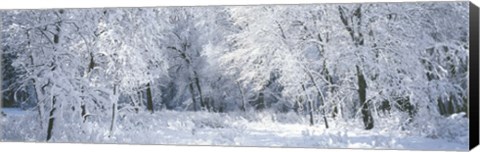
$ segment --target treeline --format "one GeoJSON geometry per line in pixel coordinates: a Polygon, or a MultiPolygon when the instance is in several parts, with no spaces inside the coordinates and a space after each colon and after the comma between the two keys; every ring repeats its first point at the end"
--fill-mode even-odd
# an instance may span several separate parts
{"type": "Polygon", "coordinates": [[[440,117],[468,110],[468,54],[468,2],[436,2],[432,3],[385,3],[294,5],[190,7],[69,9],[29,10],[4,10],[0,12],[2,17],[2,106],[21,106],[38,112],[38,121],[47,133],[46,140],[51,139],[54,125],[61,125],[62,115],[70,115],[78,118],[78,123],[89,121],[89,117],[110,116],[111,120],[110,131],[114,130],[118,113],[146,111],[153,113],[164,110],[224,112],[245,111],[296,112],[309,118],[311,126],[320,123],[328,129],[329,120],[349,120],[360,118],[366,130],[374,128],[376,117],[397,117],[409,123],[430,121],[430,117],[440,117]]]}

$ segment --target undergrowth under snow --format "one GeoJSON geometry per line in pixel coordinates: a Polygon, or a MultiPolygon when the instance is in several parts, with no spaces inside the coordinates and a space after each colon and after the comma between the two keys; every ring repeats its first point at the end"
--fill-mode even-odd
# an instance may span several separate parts
{"type": "MultiPolygon", "coordinates": [[[[254,114],[246,113],[220,113],[161,111],[153,114],[145,112],[124,114],[120,116],[113,134],[109,135],[109,117],[95,117],[80,125],[74,122],[75,118],[65,117],[61,120],[56,121],[53,132],[52,142],[108,143],[143,144],[206,145],[247,146],[292,147],[335,148],[360,148],[393,149],[438,150],[466,150],[468,146],[468,120],[460,115],[454,115],[442,122],[440,129],[434,137],[430,134],[423,134],[411,129],[402,129],[397,126],[399,120],[391,119],[377,119],[377,126],[373,129],[368,131],[363,129],[360,121],[329,120],[330,128],[326,129],[322,122],[310,127],[307,119],[294,113],[280,114],[272,114],[267,112],[254,114]]],[[[0,119],[2,129],[0,141],[20,141],[45,142],[46,128],[42,129],[36,120],[34,112],[11,109],[2,109],[6,115],[0,119]]]]}

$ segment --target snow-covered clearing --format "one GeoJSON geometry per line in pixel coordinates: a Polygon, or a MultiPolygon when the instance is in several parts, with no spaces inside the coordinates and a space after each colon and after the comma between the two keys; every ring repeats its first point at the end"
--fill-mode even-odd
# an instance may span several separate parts
{"type": "MultiPolygon", "coordinates": [[[[435,139],[417,135],[413,132],[402,131],[394,126],[395,120],[378,120],[378,127],[368,131],[361,128],[361,122],[348,122],[341,120],[333,122],[328,130],[320,123],[313,126],[308,126],[308,120],[294,113],[282,114],[271,114],[266,112],[257,114],[245,113],[220,113],[161,111],[153,114],[142,112],[135,114],[129,113],[120,117],[113,135],[109,137],[109,117],[96,117],[80,125],[69,121],[71,117],[64,117],[62,122],[56,124],[51,142],[113,143],[134,144],[168,144],[191,145],[216,145],[239,146],[263,146],[286,147],[340,148],[410,149],[421,150],[466,150],[468,146],[468,133],[459,140],[450,140],[439,138],[435,139]]],[[[35,118],[36,114],[32,112],[6,108],[1,110],[8,116],[1,118],[1,141],[37,141],[44,142],[46,134],[45,129],[41,129],[35,118]]],[[[459,130],[466,129],[459,126],[451,126],[459,130]]]]}

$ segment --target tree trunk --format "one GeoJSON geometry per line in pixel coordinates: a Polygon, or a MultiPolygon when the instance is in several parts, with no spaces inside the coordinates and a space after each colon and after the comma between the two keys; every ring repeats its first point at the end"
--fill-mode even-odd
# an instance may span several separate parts
{"type": "Polygon", "coordinates": [[[309,109],[308,110],[310,119],[309,117],[309,119],[310,125],[313,126],[314,124],[314,117],[313,113],[314,109],[313,108],[313,104],[312,100],[309,99],[304,85],[302,83],[302,88],[305,94],[305,98],[307,101],[309,109]]]}
{"type": "Polygon", "coordinates": [[[193,84],[193,82],[190,82],[189,87],[190,92],[192,101],[194,103],[192,103],[194,107],[194,111],[195,111],[199,110],[197,109],[197,105],[195,97],[194,89],[193,84]]]}
{"type": "MultiPolygon", "coordinates": [[[[37,108],[39,116],[40,128],[42,129],[44,128],[43,124],[44,114],[44,103],[39,100],[43,98],[40,98],[39,95],[39,91],[40,93],[37,83],[36,85],[37,81],[34,79],[32,79],[32,83],[34,91],[33,91],[35,98],[35,99],[37,103],[37,108]]],[[[34,61],[34,59],[32,55],[29,56],[32,65],[36,65],[34,61]]],[[[16,99],[15,94],[14,95],[14,99],[16,99]]],[[[35,73],[34,71],[33,73],[35,73]]]]}
{"type": "MultiPolygon", "coordinates": [[[[54,114],[56,110],[56,96],[53,96],[52,99],[52,106],[49,115],[49,117],[47,129],[47,142],[51,139],[53,132],[52,133],[55,119],[54,114]]],[[[53,35],[53,42],[55,46],[54,47],[54,52],[57,48],[58,49],[60,43],[61,37],[61,31],[62,21],[61,21],[56,24],[58,24],[55,29],[57,33],[53,35]]],[[[61,9],[59,10],[59,14],[63,14],[65,10],[61,9]]],[[[54,69],[56,68],[52,68],[52,71],[56,70],[54,69]]],[[[50,79],[49,82],[50,84],[50,79]]],[[[48,83],[47,84],[48,86],[48,83]]]]}
{"type": "Polygon", "coordinates": [[[365,129],[369,130],[373,128],[374,126],[374,121],[369,108],[369,104],[366,100],[366,93],[367,85],[364,77],[363,74],[358,65],[356,67],[357,71],[358,83],[359,88],[358,91],[361,107],[361,111],[365,128],[365,129]]]}
{"type": "Polygon", "coordinates": [[[116,118],[117,104],[115,103],[112,104],[112,108],[111,123],[109,131],[110,129],[110,136],[114,134],[113,133],[114,129],[113,131],[116,122],[116,118]]]}
{"type": "MultiPolygon", "coordinates": [[[[340,13],[340,18],[345,28],[348,32],[350,34],[351,38],[354,43],[355,47],[359,48],[359,47],[364,45],[364,40],[363,35],[361,31],[362,13],[361,6],[357,7],[354,11],[350,12],[353,14],[347,14],[347,9],[346,9],[338,5],[339,15],[340,13]]],[[[360,98],[361,111],[366,131],[374,127],[374,122],[368,105],[368,101],[366,101],[366,93],[367,85],[363,74],[358,64],[354,66],[356,66],[358,82],[359,90],[358,88],[359,100],[360,98]]],[[[360,59],[363,63],[363,58],[360,57],[360,59]]]]}
{"type": "Polygon", "coordinates": [[[313,102],[310,100],[308,100],[309,105],[310,109],[309,108],[310,121],[310,125],[313,126],[314,124],[314,117],[313,113],[314,109],[313,102]]]}
{"type": "Polygon", "coordinates": [[[147,96],[147,110],[148,110],[152,113],[154,113],[153,104],[153,102],[151,90],[150,83],[147,83],[147,88],[146,92],[147,96]]]}
{"type": "Polygon", "coordinates": [[[94,56],[92,52],[90,52],[90,61],[88,66],[88,70],[87,73],[92,72],[90,71],[94,69],[93,68],[97,65],[96,64],[94,61],[94,56]]]}
{"type": "Polygon", "coordinates": [[[258,109],[263,110],[267,108],[267,106],[265,100],[265,96],[263,88],[258,95],[258,100],[257,98],[259,106],[258,107],[257,105],[258,109]]]}
{"type": "MultiPolygon", "coordinates": [[[[325,78],[330,85],[332,85],[334,83],[332,77],[333,76],[330,76],[328,69],[326,65],[326,61],[324,59],[323,65],[323,69],[322,73],[325,77],[325,78]]],[[[338,114],[338,108],[337,101],[336,103],[334,99],[332,102],[333,106],[332,117],[335,118],[338,114]]],[[[330,93],[330,96],[334,96],[335,88],[331,87],[329,89],[330,93]]]]}
{"type": "Polygon", "coordinates": [[[210,104],[204,101],[204,99],[201,88],[200,83],[197,72],[195,71],[193,71],[194,75],[195,84],[197,88],[200,98],[200,103],[202,108],[206,108],[208,112],[209,111],[210,113],[210,104]]]}
{"type": "Polygon", "coordinates": [[[111,99],[112,101],[112,111],[111,120],[111,124],[109,129],[110,133],[109,137],[113,135],[114,127],[116,123],[117,107],[118,96],[117,95],[117,89],[116,85],[114,85],[113,92],[113,98],[111,99]]]}
{"type": "MultiPolygon", "coordinates": [[[[311,71],[306,71],[307,74],[311,80],[314,85],[315,89],[316,88],[318,100],[320,101],[320,100],[323,102],[320,102],[322,109],[321,108],[322,112],[322,113],[326,129],[327,128],[329,128],[328,122],[326,116],[325,109],[324,105],[325,99],[322,92],[321,91],[318,85],[317,84],[317,83],[310,72],[311,71]]],[[[313,104],[312,105],[313,107],[313,104]]]]}
{"type": "Polygon", "coordinates": [[[83,119],[83,123],[87,122],[86,121],[88,116],[87,113],[85,104],[82,104],[81,107],[81,115],[83,119]]]}
{"type": "Polygon", "coordinates": [[[46,140],[47,142],[51,139],[53,132],[52,132],[55,119],[54,114],[56,110],[56,98],[57,97],[53,96],[52,101],[52,107],[49,114],[49,118],[47,130],[47,136],[46,140]]]}
{"type": "Polygon", "coordinates": [[[334,105],[334,107],[332,113],[332,117],[335,118],[336,118],[336,117],[338,114],[338,110],[337,105],[334,105]]]}
{"type": "Polygon", "coordinates": [[[37,108],[39,116],[40,128],[43,129],[44,127],[43,118],[44,120],[44,114],[45,112],[44,113],[45,108],[44,110],[44,105],[43,101],[40,101],[41,98],[39,96],[39,89],[37,84],[36,83],[35,79],[32,79],[33,84],[33,88],[35,89],[34,93],[36,101],[37,101],[37,108]]]}
{"type": "Polygon", "coordinates": [[[241,87],[241,86],[238,82],[236,83],[240,91],[242,98],[242,103],[241,107],[240,107],[243,112],[247,111],[246,110],[245,103],[246,105],[245,100],[245,95],[242,88],[241,87]]]}
{"type": "Polygon", "coordinates": [[[194,111],[197,111],[198,109],[196,103],[196,102],[193,83],[195,83],[196,86],[199,92],[200,99],[200,103],[202,108],[206,106],[208,106],[207,108],[209,111],[209,106],[204,103],[203,99],[203,95],[201,89],[199,80],[197,72],[193,69],[192,68],[194,67],[191,67],[191,62],[188,55],[185,53],[188,47],[188,43],[184,43],[182,48],[180,49],[179,49],[176,47],[170,46],[166,48],[172,49],[176,51],[180,54],[181,58],[186,62],[187,66],[193,74],[193,78],[190,79],[189,89],[191,93],[194,106],[194,111]]]}
{"type": "MultiPolygon", "coordinates": [[[[89,53],[90,59],[87,70],[84,76],[85,76],[92,71],[96,64],[95,64],[94,60],[94,56],[92,52],[89,53]]],[[[81,97],[82,101],[81,110],[81,114],[83,121],[81,122],[85,123],[87,119],[88,115],[87,116],[86,104],[84,103],[84,97],[81,97]]],[[[83,94],[85,89],[82,85],[81,89],[81,93],[83,94]]]]}
{"type": "Polygon", "coordinates": [[[143,107],[144,106],[144,102],[142,101],[144,101],[143,92],[144,91],[140,90],[137,92],[137,96],[136,99],[138,100],[137,103],[138,104],[136,109],[137,109],[138,112],[139,107],[143,107]]]}

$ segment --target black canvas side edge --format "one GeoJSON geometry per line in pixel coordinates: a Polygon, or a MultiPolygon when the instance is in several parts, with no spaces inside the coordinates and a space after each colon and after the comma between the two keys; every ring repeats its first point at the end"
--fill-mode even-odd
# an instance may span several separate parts
{"type": "Polygon", "coordinates": [[[479,8],[474,4],[470,1],[469,8],[469,34],[470,32],[469,41],[469,84],[469,120],[470,118],[469,125],[469,149],[471,150],[476,147],[479,143],[479,52],[478,54],[479,48],[479,8]]]}

